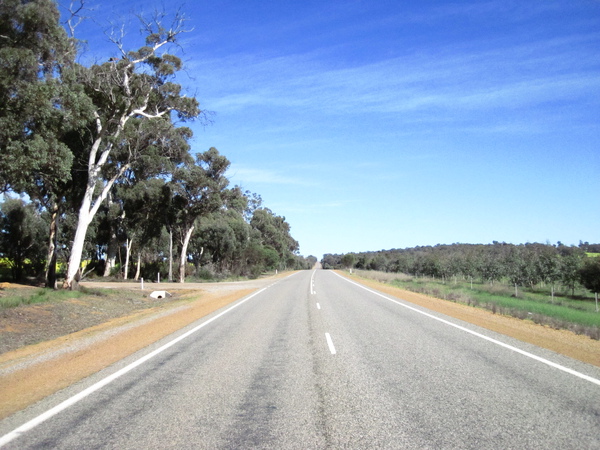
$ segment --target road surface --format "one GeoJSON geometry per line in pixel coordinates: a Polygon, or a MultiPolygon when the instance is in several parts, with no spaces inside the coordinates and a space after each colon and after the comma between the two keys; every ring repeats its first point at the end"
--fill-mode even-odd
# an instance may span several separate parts
{"type": "Polygon", "coordinates": [[[415,306],[365,288],[328,270],[302,271],[279,281],[209,316],[161,342],[5,421],[0,427],[5,448],[119,449],[160,448],[266,448],[291,449],[352,448],[600,448],[600,369],[415,306]]]}

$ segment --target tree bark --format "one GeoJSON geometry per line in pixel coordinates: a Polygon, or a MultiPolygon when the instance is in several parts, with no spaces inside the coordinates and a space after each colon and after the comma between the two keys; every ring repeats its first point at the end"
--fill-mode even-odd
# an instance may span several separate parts
{"type": "MultiPolygon", "coordinates": [[[[112,220],[110,220],[110,214],[109,219],[110,235],[106,253],[105,264],[104,270],[103,277],[109,277],[113,268],[116,266],[116,258],[118,246],[116,230],[116,226],[112,220]]],[[[109,212],[113,204],[112,195],[109,194],[107,197],[107,208],[109,212]]]]}
{"type": "Polygon", "coordinates": [[[185,283],[185,273],[187,258],[187,249],[193,232],[196,226],[192,225],[187,231],[184,237],[180,258],[180,283],[185,283]]]}
{"type": "Polygon", "coordinates": [[[112,228],[110,237],[110,241],[108,245],[104,270],[103,277],[109,277],[113,268],[116,266],[117,242],[117,238],[116,234],[112,228]]]}
{"type": "Polygon", "coordinates": [[[79,213],[77,226],[71,250],[71,254],[69,260],[66,278],[62,287],[69,289],[74,289],[73,282],[80,269],[82,254],[88,227],[91,220],[90,205],[91,207],[91,197],[93,193],[93,189],[89,188],[89,182],[86,190],[79,213]]]}
{"type": "Polygon", "coordinates": [[[169,228],[169,269],[168,278],[169,282],[173,282],[173,233],[172,228],[169,228]]]}
{"type": "Polygon", "coordinates": [[[134,279],[135,281],[139,280],[141,271],[141,250],[138,254],[137,264],[136,273],[134,279]]]}
{"type": "Polygon", "coordinates": [[[124,280],[128,280],[128,274],[130,258],[130,255],[133,242],[133,235],[131,239],[127,238],[126,241],[126,253],[124,269],[123,276],[124,280]]]}
{"type": "Polygon", "coordinates": [[[57,257],[56,251],[58,235],[58,214],[59,210],[57,202],[52,202],[50,228],[48,250],[45,269],[45,285],[49,288],[57,289],[56,267],[57,257]]]}
{"type": "Polygon", "coordinates": [[[74,288],[73,284],[76,274],[80,272],[80,268],[84,245],[88,227],[98,210],[101,203],[106,197],[117,179],[131,166],[127,164],[122,166],[116,175],[108,181],[96,199],[95,203],[92,204],[93,197],[96,184],[100,176],[100,165],[92,165],[88,171],[88,182],[79,212],[77,226],[69,260],[66,279],[63,284],[63,288],[72,289],[74,288]]]}

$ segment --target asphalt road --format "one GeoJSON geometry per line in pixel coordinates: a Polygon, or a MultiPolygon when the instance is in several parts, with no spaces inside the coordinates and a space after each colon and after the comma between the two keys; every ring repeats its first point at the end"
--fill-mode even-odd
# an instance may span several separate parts
{"type": "Polygon", "coordinates": [[[24,423],[63,401],[74,403],[25,432],[5,435],[6,448],[122,449],[157,448],[266,448],[289,449],[336,448],[568,448],[587,449],[600,448],[600,369],[459,321],[409,305],[358,286],[332,272],[319,270],[296,273],[234,304],[233,309],[223,309],[180,332],[175,343],[165,345],[173,336],[10,419],[11,423],[24,423]],[[80,391],[91,392],[76,402],[70,397],[80,391]]]}

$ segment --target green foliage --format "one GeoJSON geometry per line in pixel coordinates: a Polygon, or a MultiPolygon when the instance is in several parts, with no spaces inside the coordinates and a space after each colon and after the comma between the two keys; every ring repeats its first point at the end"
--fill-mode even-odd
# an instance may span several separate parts
{"type": "Polygon", "coordinates": [[[0,255],[8,264],[12,272],[12,281],[22,281],[29,270],[33,274],[42,267],[45,256],[44,251],[46,225],[31,203],[26,205],[23,200],[6,197],[0,207],[0,255]]]}
{"type": "Polygon", "coordinates": [[[229,182],[224,175],[230,164],[226,157],[222,155],[214,148],[210,148],[207,152],[196,154],[196,162],[178,168],[174,171],[171,184],[174,196],[172,201],[177,215],[177,222],[188,228],[199,218],[216,211],[223,205],[225,190],[229,182]]]}
{"type": "Polygon", "coordinates": [[[351,253],[346,253],[342,258],[341,262],[344,267],[348,267],[349,268],[353,267],[356,262],[356,257],[351,253]]]}
{"type": "MultiPolygon", "coordinates": [[[[283,269],[287,268],[287,264],[291,255],[298,251],[299,246],[298,242],[293,239],[290,233],[290,225],[286,222],[285,217],[277,216],[269,208],[257,208],[254,212],[250,221],[251,227],[259,233],[259,242],[265,248],[270,249],[275,251],[278,257],[279,268],[283,269]]],[[[269,257],[270,262],[274,262],[274,258],[269,257]]]]}
{"type": "Polygon", "coordinates": [[[34,199],[48,195],[56,184],[69,179],[73,157],[66,145],[62,142],[61,136],[71,128],[79,123],[86,110],[86,102],[80,100],[79,89],[70,87],[65,81],[75,56],[75,48],[58,22],[59,13],[55,2],[48,0],[25,1],[19,0],[3,0],[0,4],[0,140],[0,190],[13,190],[27,193],[34,199]]]}
{"type": "Polygon", "coordinates": [[[595,293],[600,293],[600,258],[596,257],[591,258],[586,258],[583,264],[579,270],[580,279],[585,288],[595,293]]]}

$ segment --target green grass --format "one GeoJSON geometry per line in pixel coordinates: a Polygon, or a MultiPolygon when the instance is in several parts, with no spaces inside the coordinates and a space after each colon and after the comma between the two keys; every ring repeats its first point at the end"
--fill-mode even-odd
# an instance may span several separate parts
{"type": "Polygon", "coordinates": [[[89,293],[84,293],[83,291],[55,290],[43,288],[24,288],[10,289],[11,288],[0,291],[0,310],[19,306],[52,302],[57,302],[74,298],[78,298],[83,295],[89,295],[89,293]]]}
{"type": "Polygon", "coordinates": [[[473,283],[473,290],[469,282],[449,280],[445,283],[428,278],[416,278],[402,274],[384,274],[379,272],[357,271],[357,275],[393,285],[403,289],[447,300],[490,310],[490,311],[532,321],[560,329],[568,329],[578,333],[587,335],[595,339],[600,339],[600,313],[595,312],[595,303],[593,299],[587,292],[582,290],[576,298],[555,294],[554,299],[548,293],[541,290],[531,291],[519,287],[519,296],[514,298],[514,287],[499,283],[493,285],[478,283],[473,283]]]}

